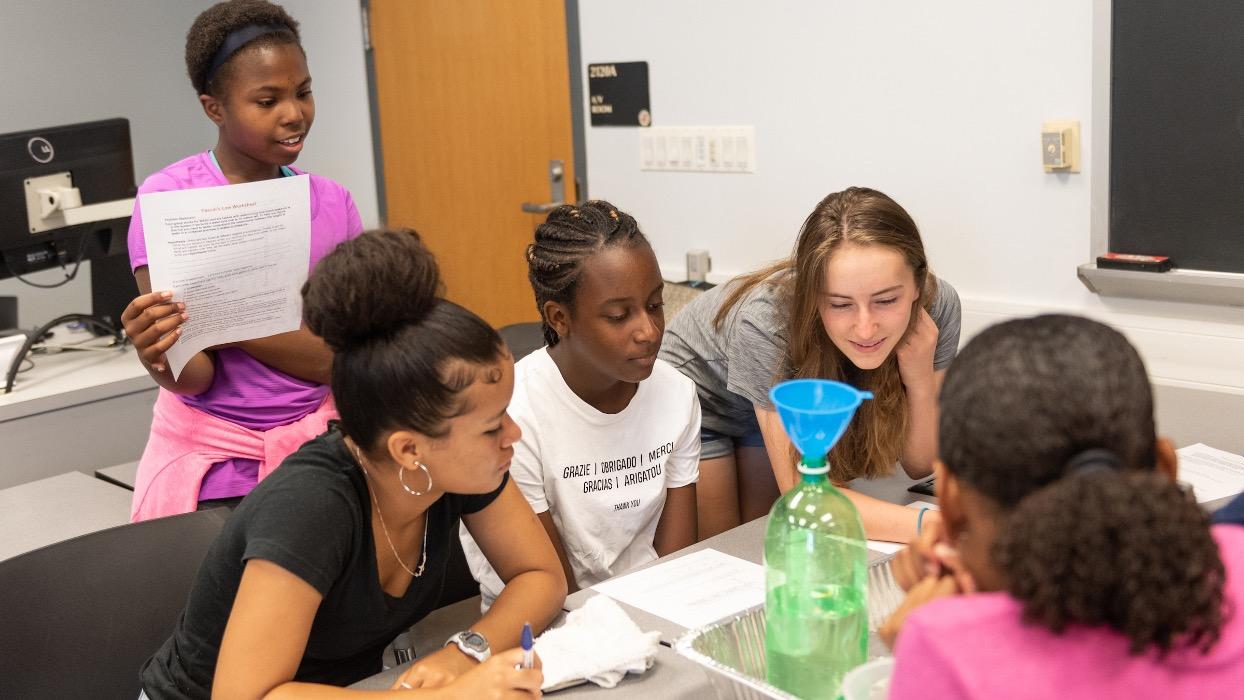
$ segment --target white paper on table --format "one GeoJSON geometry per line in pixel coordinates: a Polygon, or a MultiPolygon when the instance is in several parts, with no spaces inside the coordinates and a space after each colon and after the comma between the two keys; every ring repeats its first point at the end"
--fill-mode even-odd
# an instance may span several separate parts
{"type": "Polygon", "coordinates": [[[310,209],[309,176],[301,175],[235,185],[141,194],[140,201],[152,291],[171,290],[175,299],[184,302],[189,319],[182,327],[182,334],[165,355],[175,379],[192,356],[209,347],[297,330],[300,326],[302,310],[300,288],[307,278],[310,258],[310,209]]]}
{"type": "Polygon", "coordinates": [[[1236,495],[1244,491],[1244,457],[1198,443],[1176,450],[1179,458],[1178,477],[1181,482],[1192,486],[1197,503],[1204,503],[1222,498],[1236,495]]]}
{"type": "Polygon", "coordinates": [[[629,574],[596,584],[593,589],[616,600],[688,628],[700,627],[765,602],[764,570],[762,566],[712,549],[705,549],[629,574]]]}
{"type": "Polygon", "coordinates": [[[867,542],[867,548],[872,551],[878,552],[882,554],[892,554],[901,550],[907,546],[906,544],[886,541],[869,539],[867,542]]]}

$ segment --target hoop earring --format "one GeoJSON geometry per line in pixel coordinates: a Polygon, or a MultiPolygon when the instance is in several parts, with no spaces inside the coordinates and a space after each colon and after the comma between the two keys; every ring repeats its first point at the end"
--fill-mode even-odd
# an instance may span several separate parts
{"type": "Polygon", "coordinates": [[[428,468],[420,462],[416,461],[416,469],[422,470],[427,480],[427,488],[423,491],[416,491],[404,483],[404,474],[406,470],[406,466],[400,466],[399,473],[399,481],[403,489],[409,494],[413,496],[422,496],[431,491],[433,482],[428,468]]]}

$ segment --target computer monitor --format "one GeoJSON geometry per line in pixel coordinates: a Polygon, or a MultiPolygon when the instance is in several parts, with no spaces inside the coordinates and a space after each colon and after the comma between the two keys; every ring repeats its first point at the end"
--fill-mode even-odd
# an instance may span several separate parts
{"type": "Polygon", "coordinates": [[[131,206],[123,203],[136,195],[128,120],[119,118],[4,134],[0,134],[0,279],[23,276],[41,270],[63,267],[72,271],[82,260],[92,260],[92,314],[118,326],[123,308],[138,292],[129,269],[126,241],[131,206]]]}

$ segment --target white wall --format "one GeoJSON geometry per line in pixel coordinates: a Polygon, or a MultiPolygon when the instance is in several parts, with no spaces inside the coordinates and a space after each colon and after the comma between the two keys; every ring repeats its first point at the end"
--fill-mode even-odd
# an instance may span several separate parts
{"type": "MultiPolygon", "coordinates": [[[[719,0],[713,3],[659,0],[580,0],[582,62],[649,60],[654,123],[664,125],[756,125],[758,168],[754,176],[639,172],[638,129],[586,127],[591,195],[610,199],[633,212],[653,239],[666,272],[679,277],[685,250],[704,247],[712,251],[717,281],[789,252],[801,220],[823,195],[854,183],[885,190],[910,210],[922,227],[935,269],[958,288],[964,300],[966,334],[993,320],[1045,310],[1065,310],[1102,317],[1128,333],[1140,347],[1159,385],[1244,396],[1244,309],[1100,298],[1086,291],[1075,278],[1075,266],[1088,260],[1091,221],[1104,215],[1105,66],[1103,61],[1109,0],[1003,3],[984,1],[857,3],[840,0],[719,0]],[[1038,131],[1042,120],[1080,119],[1086,163],[1080,175],[1047,175],[1038,166],[1038,131]]],[[[137,178],[215,142],[184,75],[182,52],[185,31],[196,14],[211,3],[201,0],[129,0],[119,3],[0,0],[0,133],[115,116],[131,119],[137,178]]],[[[317,97],[317,122],[300,165],[338,179],[351,189],[367,226],[378,221],[358,0],[286,0],[285,5],[301,23],[317,97]]],[[[59,290],[35,290],[11,280],[0,281],[0,295],[19,295],[24,325],[90,306],[86,276],[59,290]]],[[[34,278],[53,282],[60,273],[47,271],[34,278]]]]}
{"type": "Polygon", "coordinates": [[[362,25],[359,0],[277,0],[298,21],[311,72],[316,100],[316,119],[304,153],[297,165],[310,171],[330,177],[345,185],[352,193],[365,227],[378,227],[379,217],[362,25]]]}
{"type": "Polygon", "coordinates": [[[824,195],[855,183],[884,190],[907,208],[920,224],[935,271],[956,286],[965,303],[965,337],[996,320],[1046,309],[1094,315],[1120,327],[1141,348],[1156,382],[1244,396],[1244,309],[1096,297],[1077,282],[1075,267],[1089,260],[1091,220],[1105,210],[1104,178],[1090,179],[1107,162],[1097,136],[1105,136],[1108,2],[1076,0],[1022,3],[987,0],[856,2],[825,0],[683,2],[579,0],[583,62],[649,60],[653,125],[756,125],[757,167],[755,175],[640,172],[638,128],[586,128],[590,194],[631,210],[651,238],[666,273],[681,276],[686,249],[708,248],[718,281],[790,252],[801,221],[824,195]],[[1079,119],[1086,161],[1081,175],[1046,175],[1039,164],[1039,129],[1044,120],[1079,119]]]}
{"type": "MultiPolygon", "coordinates": [[[[112,3],[71,0],[0,0],[0,133],[120,116],[130,119],[137,180],[182,157],[214,145],[215,131],[200,110],[184,68],[184,36],[195,16],[213,3],[200,0],[129,0],[112,3]]],[[[376,226],[378,217],[362,38],[357,0],[286,0],[285,7],[300,23],[317,99],[317,120],[299,165],[338,180],[352,191],[365,225],[376,226]]],[[[75,281],[55,290],[34,289],[11,279],[0,281],[0,295],[18,295],[21,323],[29,327],[63,313],[90,310],[89,262],[75,281]]],[[[62,278],[60,271],[49,271],[30,276],[37,281],[50,284],[62,278]]]]}

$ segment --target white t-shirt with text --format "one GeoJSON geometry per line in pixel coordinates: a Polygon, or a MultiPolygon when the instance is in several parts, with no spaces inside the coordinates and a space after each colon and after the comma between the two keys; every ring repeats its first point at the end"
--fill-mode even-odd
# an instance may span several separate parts
{"type": "MultiPolygon", "coordinates": [[[[700,409],[694,383],[661,359],[656,362],[650,377],[640,383],[629,405],[617,414],[605,414],[590,406],[570,390],[546,348],[541,348],[515,364],[515,390],[508,412],[523,430],[510,467],[511,476],[537,514],[549,511],[558,531],[577,583],[582,589],[656,559],[653,542],[668,490],[697,482],[700,445],[700,409]]],[[[485,608],[500,594],[503,584],[463,526],[461,536],[468,563],[480,586],[485,608]]]]}

